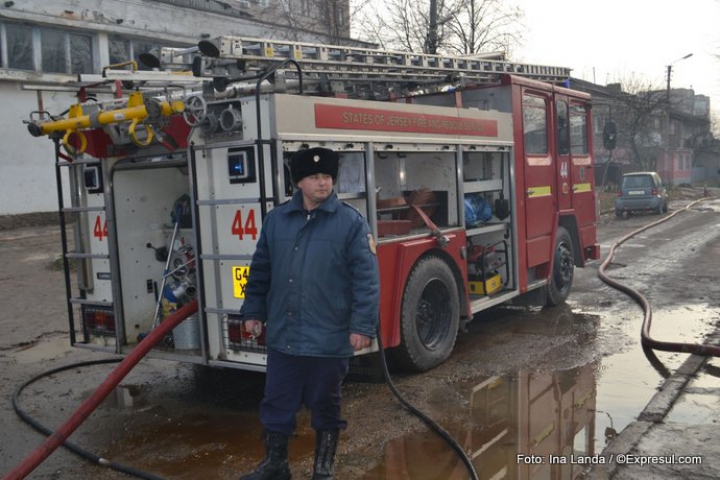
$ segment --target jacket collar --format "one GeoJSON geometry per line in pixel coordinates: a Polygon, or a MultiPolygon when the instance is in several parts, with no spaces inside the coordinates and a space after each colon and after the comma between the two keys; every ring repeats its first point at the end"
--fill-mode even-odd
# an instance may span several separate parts
{"type": "MultiPolygon", "coordinates": [[[[340,207],[340,202],[334,190],[331,194],[321,205],[316,208],[316,210],[324,211],[328,213],[333,213],[340,207]]],[[[289,203],[288,213],[299,211],[300,212],[304,212],[302,192],[299,190],[294,193],[292,198],[289,203]]]]}

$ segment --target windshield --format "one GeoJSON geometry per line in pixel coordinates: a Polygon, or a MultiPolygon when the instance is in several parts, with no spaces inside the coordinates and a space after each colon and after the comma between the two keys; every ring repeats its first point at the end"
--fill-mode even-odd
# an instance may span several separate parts
{"type": "Polygon", "coordinates": [[[636,175],[632,176],[624,176],[623,181],[622,188],[651,188],[653,185],[652,178],[647,175],[636,175]]]}

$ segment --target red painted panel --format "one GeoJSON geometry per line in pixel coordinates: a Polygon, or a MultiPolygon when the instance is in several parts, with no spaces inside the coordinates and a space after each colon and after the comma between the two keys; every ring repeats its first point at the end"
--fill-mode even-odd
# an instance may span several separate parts
{"type": "MultiPolygon", "coordinates": [[[[90,130],[84,130],[80,133],[84,134],[87,140],[87,145],[85,153],[95,158],[104,158],[120,156],[124,156],[128,153],[119,146],[109,148],[115,144],[109,135],[101,128],[97,128],[90,130]]],[[[165,140],[164,146],[169,151],[174,151],[187,148],[187,140],[191,129],[181,116],[174,116],[170,118],[170,124],[162,131],[162,135],[165,140]]],[[[76,149],[79,145],[79,141],[71,136],[70,142],[76,149]]]]}
{"type": "MultiPolygon", "coordinates": [[[[380,274],[380,320],[383,345],[387,348],[398,346],[401,340],[400,331],[400,319],[403,293],[408,276],[420,257],[432,250],[440,250],[451,257],[460,271],[463,279],[467,279],[467,265],[460,255],[461,249],[465,246],[466,240],[464,232],[447,233],[450,242],[447,246],[441,249],[434,237],[430,237],[402,242],[384,243],[378,246],[377,250],[380,274]]],[[[466,280],[459,286],[462,295],[467,296],[466,280]]]]}
{"type": "Polygon", "coordinates": [[[552,251],[551,245],[552,245],[550,235],[529,240],[527,240],[527,267],[530,268],[550,261],[550,254],[552,251]]]}
{"type": "Polygon", "coordinates": [[[451,116],[414,113],[382,109],[320,104],[315,104],[315,126],[319,128],[383,131],[452,135],[460,135],[494,137],[498,137],[498,126],[496,121],[484,119],[474,119],[451,116]]]}

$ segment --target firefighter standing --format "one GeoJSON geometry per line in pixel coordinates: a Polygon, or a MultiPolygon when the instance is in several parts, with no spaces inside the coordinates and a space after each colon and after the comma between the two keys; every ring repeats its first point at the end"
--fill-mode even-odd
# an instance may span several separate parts
{"type": "Polygon", "coordinates": [[[374,239],[364,217],[352,207],[340,201],[332,188],[338,172],[338,153],[326,148],[312,148],[298,151],[290,160],[291,177],[299,189],[290,201],[275,208],[266,217],[251,264],[245,299],[240,313],[246,331],[258,335],[265,323],[268,350],[266,383],[259,415],[264,426],[265,456],[253,472],[240,478],[247,480],[291,479],[287,455],[289,437],[294,431],[296,414],[303,403],[312,411],[311,425],[317,431],[313,480],[332,479],[339,431],[348,425],[341,417],[341,384],[348,371],[349,361],[354,351],[369,347],[377,329],[379,305],[379,276],[374,239]]]}

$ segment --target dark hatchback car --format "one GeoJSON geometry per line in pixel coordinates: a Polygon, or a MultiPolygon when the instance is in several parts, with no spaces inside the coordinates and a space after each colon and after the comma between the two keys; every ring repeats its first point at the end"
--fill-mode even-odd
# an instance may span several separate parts
{"type": "Polygon", "coordinates": [[[658,214],[668,211],[668,197],[666,188],[663,185],[660,176],[655,172],[636,172],[623,175],[621,187],[615,202],[615,212],[617,217],[622,217],[624,213],[631,213],[637,211],[652,211],[658,214]]]}

